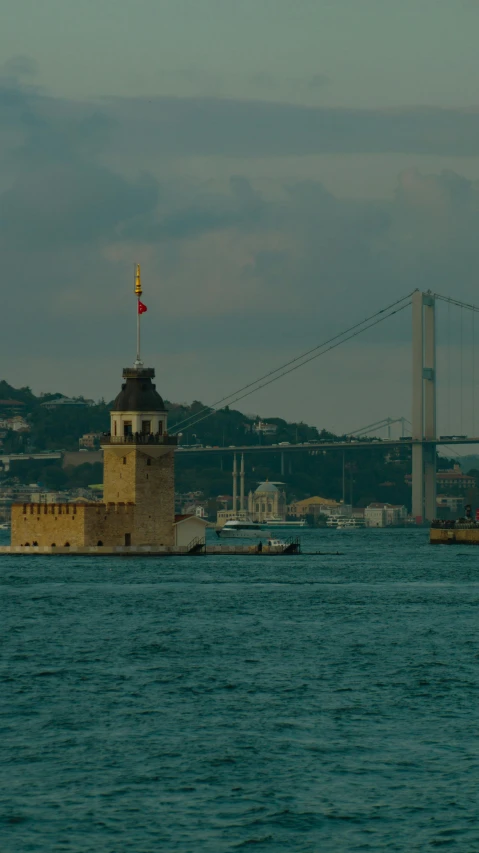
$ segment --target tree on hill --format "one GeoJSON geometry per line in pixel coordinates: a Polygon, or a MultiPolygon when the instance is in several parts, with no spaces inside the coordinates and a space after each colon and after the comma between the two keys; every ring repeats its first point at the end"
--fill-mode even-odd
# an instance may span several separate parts
{"type": "Polygon", "coordinates": [[[0,400],[9,400],[13,399],[28,405],[34,405],[37,399],[29,387],[25,387],[17,389],[10,385],[4,380],[0,380],[0,400]]]}

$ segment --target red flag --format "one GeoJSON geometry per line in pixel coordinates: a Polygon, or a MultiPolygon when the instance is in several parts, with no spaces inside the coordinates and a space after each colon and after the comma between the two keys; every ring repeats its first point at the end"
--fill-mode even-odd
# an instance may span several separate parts
{"type": "Polygon", "coordinates": [[[140,314],[140,315],[146,312],[147,310],[147,306],[140,301],[139,299],[138,302],[138,314],[140,314]]]}

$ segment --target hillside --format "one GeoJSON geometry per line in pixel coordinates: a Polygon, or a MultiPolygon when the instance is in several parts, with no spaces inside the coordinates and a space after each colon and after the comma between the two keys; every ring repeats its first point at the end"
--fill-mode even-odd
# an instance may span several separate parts
{"type": "MultiPolygon", "coordinates": [[[[331,433],[303,423],[289,423],[282,419],[252,417],[227,407],[214,413],[197,400],[190,405],[167,402],[170,430],[181,432],[180,444],[224,447],[224,454],[212,456],[177,454],[177,492],[201,491],[207,499],[221,494],[231,494],[232,445],[253,446],[316,441],[320,438],[334,438],[331,433]],[[190,427],[188,419],[199,420],[190,427]]],[[[29,388],[16,389],[4,381],[0,383],[0,419],[4,425],[13,412],[24,421],[29,429],[15,431],[4,427],[0,432],[1,452],[61,450],[76,450],[82,434],[108,432],[110,404],[103,401],[95,403],[78,398],[70,403],[51,408],[49,404],[62,398],[60,394],[35,396],[29,388]]],[[[258,482],[267,478],[284,482],[289,500],[317,494],[339,500],[343,497],[343,451],[326,451],[317,448],[307,453],[286,455],[285,473],[281,475],[281,451],[246,455],[246,489],[254,489],[258,482]]],[[[410,504],[410,488],[403,480],[411,467],[409,447],[381,448],[352,447],[345,452],[345,498],[361,507],[373,501],[410,504]]],[[[62,470],[59,465],[42,461],[13,465],[10,477],[16,476],[26,482],[40,482],[50,488],[66,488],[100,481],[101,467],[88,465],[88,454],[81,468],[62,470]]],[[[448,468],[450,461],[440,457],[438,465],[448,468]]]]}

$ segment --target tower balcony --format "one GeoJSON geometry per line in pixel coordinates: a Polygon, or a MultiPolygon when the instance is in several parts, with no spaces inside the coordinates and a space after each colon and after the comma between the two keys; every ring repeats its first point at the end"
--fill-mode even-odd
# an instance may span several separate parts
{"type": "Polygon", "coordinates": [[[157,434],[149,434],[137,433],[121,436],[114,436],[108,433],[102,435],[100,442],[100,446],[176,446],[179,438],[175,435],[170,435],[166,433],[161,435],[157,434]]]}

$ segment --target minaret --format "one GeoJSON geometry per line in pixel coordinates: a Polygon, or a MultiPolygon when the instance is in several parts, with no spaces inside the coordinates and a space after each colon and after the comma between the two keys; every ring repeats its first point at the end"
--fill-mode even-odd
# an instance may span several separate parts
{"type": "Polygon", "coordinates": [[[167,429],[167,412],[163,401],[152,381],[155,375],[154,369],[143,367],[140,350],[140,316],[147,310],[140,299],[142,294],[140,268],[137,264],[135,279],[135,292],[138,302],[137,327],[137,352],[134,366],[123,369],[123,384],[111,410],[111,423],[110,434],[102,439],[102,448],[104,452],[104,502],[108,504],[129,503],[135,505],[134,520],[131,531],[125,535],[125,545],[174,545],[174,451],[177,441],[176,436],[169,436],[167,429]]]}
{"type": "Polygon", "coordinates": [[[232,474],[233,480],[233,486],[232,507],[233,511],[236,516],[237,510],[237,464],[236,453],[233,456],[233,470],[232,474]]]}
{"type": "Polygon", "coordinates": [[[244,489],[245,483],[245,477],[244,456],[244,452],[241,455],[240,480],[240,509],[241,513],[244,513],[245,507],[244,502],[245,504],[245,493],[244,489]]]}

